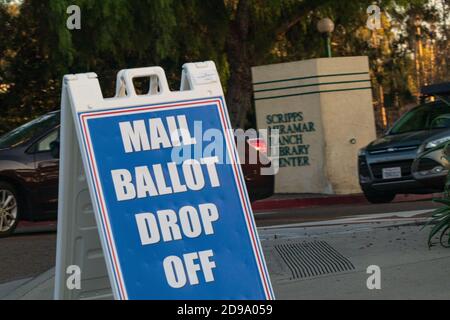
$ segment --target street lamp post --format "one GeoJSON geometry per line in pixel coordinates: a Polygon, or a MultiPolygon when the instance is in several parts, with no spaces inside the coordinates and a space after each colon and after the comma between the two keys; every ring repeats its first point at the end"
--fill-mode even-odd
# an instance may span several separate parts
{"type": "Polygon", "coordinates": [[[422,40],[421,30],[422,22],[421,18],[418,14],[414,20],[415,32],[416,36],[415,57],[416,72],[417,82],[417,98],[420,99],[420,92],[422,83],[421,74],[422,70],[423,72],[422,55],[423,55],[422,40]]]}
{"type": "Polygon", "coordinates": [[[334,22],[331,19],[327,18],[323,18],[318,22],[317,27],[318,31],[324,35],[325,42],[326,56],[329,58],[333,57],[332,56],[331,43],[331,34],[334,30],[335,24],[334,26],[334,22]]]}
{"type": "Polygon", "coordinates": [[[436,42],[436,32],[437,28],[435,24],[433,22],[430,27],[430,83],[434,83],[436,76],[436,70],[435,66],[436,60],[436,52],[435,48],[436,42]]]}

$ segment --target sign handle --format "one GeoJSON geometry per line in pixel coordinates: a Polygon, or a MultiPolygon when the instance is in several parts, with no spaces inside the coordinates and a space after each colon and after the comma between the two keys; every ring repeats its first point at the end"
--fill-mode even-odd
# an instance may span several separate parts
{"type": "Polygon", "coordinates": [[[137,97],[136,91],[134,87],[133,80],[135,78],[139,78],[150,77],[150,83],[149,92],[145,95],[164,95],[170,93],[170,91],[165,73],[163,69],[159,67],[146,67],[148,68],[143,68],[127,69],[119,71],[117,75],[116,93],[116,97],[121,97],[125,96],[132,97],[137,97]]]}

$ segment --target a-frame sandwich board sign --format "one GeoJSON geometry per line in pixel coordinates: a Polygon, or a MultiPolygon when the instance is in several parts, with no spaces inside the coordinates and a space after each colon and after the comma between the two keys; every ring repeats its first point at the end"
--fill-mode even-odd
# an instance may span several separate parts
{"type": "Polygon", "coordinates": [[[121,70],[117,76],[117,90],[115,98],[104,98],[96,74],[92,73],[65,76],[63,81],[61,127],[59,199],[55,299],[273,299],[274,295],[260,244],[235,145],[218,73],[213,62],[184,64],[182,74],[181,91],[170,91],[163,68],[155,67],[121,70]],[[133,85],[134,78],[150,77],[149,94],[138,95],[133,85]],[[209,134],[214,135],[213,148],[202,140],[209,134]],[[72,281],[76,281],[77,270],[81,272],[81,283],[78,288],[72,281]]]}

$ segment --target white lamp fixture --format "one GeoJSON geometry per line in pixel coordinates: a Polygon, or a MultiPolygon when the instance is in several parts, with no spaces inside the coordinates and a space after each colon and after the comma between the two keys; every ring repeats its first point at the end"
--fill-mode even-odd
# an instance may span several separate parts
{"type": "Polygon", "coordinates": [[[327,18],[323,18],[317,23],[317,27],[318,31],[324,35],[325,41],[326,56],[330,58],[332,57],[331,44],[331,34],[334,30],[335,26],[334,22],[331,19],[327,18]]]}
{"type": "Polygon", "coordinates": [[[335,25],[333,21],[331,19],[327,18],[322,18],[317,24],[317,28],[320,33],[331,33],[334,31],[335,25]]]}

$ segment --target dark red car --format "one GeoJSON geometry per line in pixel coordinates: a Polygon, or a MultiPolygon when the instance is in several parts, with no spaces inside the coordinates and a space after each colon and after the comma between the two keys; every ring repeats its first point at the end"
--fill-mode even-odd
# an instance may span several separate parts
{"type": "MultiPolygon", "coordinates": [[[[12,234],[19,220],[28,220],[35,221],[56,219],[57,213],[59,161],[59,142],[60,112],[54,111],[27,123],[0,137],[0,237],[12,234]]],[[[241,161],[249,195],[252,201],[268,197],[273,194],[274,186],[274,175],[260,175],[261,167],[270,167],[270,162],[263,164],[259,161],[259,156],[257,164],[248,164],[248,161],[241,161]]],[[[264,152],[265,142],[260,139],[246,139],[246,146],[250,146],[259,153],[264,152]]],[[[250,148],[245,148],[245,157],[248,158],[250,148]]]]}

